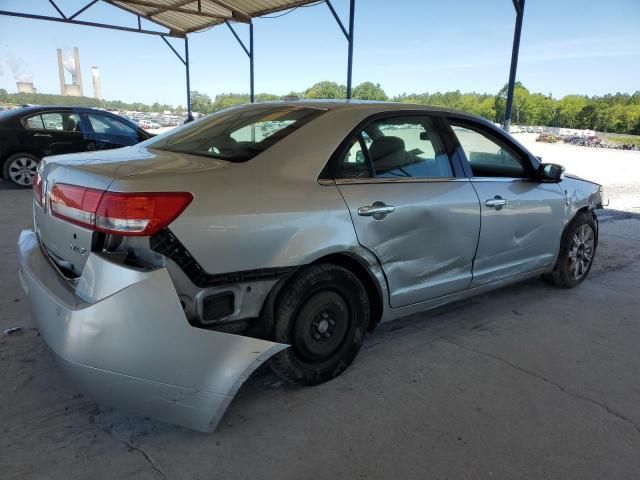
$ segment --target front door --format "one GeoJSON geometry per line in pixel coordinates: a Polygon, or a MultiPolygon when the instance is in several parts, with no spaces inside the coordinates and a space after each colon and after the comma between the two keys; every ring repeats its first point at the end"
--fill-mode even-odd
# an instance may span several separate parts
{"type": "Polygon", "coordinates": [[[482,219],[478,249],[474,263],[472,288],[535,271],[550,266],[554,261],[562,232],[565,198],[559,185],[555,183],[542,183],[536,179],[534,168],[528,155],[505,138],[478,125],[451,120],[452,128],[467,159],[472,173],[472,182],[480,200],[482,219]]]}
{"type": "Polygon", "coordinates": [[[84,119],[87,130],[87,140],[91,150],[103,150],[117,148],[134,145],[143,140],[136,129],[114,116],[98,113],[91,112],[82,114],[84,119]]]}
{"type": "Polygon", "coordinates": [[[397,308],[467,289],[471,281],[473,257],[476,249],[480,225],[480,210],[477,196],[470,181],[457,171],[451,160],[452,149],[446,147],[442,137],[435,126],[438,122],[427,116],[405,116],[388,117],[374,120],[351,138],[333,165],[332,173],[351,214],[359,242],[377,256],[387,279],[391,306],[397,308]]]}

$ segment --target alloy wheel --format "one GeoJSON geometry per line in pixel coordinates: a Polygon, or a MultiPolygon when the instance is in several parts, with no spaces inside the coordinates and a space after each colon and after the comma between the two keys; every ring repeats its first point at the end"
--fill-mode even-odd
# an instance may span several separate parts
{"type": "Polygon", "coordinates": [[[580,280],[587,272],[593,260],[594,249],[595,245],[595,234],[593,228],[587,224],[583,224],[578,228],[573,237],[569,251],[569,271],[575,280],[580,280]]]}
{"type": "Polygon", "coordinates": [[[38,163],[34,159],[27,157],[18,157],[12,160],[8,168],[9,179],[16,184],[23,186],[28,186],[32,185],[37,171],[38,163]]]}

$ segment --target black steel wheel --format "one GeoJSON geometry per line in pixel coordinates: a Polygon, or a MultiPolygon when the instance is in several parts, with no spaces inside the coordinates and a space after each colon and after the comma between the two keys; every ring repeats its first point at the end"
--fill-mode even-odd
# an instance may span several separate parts
{"type": "Polygon", "coordinates": [[[365,288],[355,275],[344,268],[331,264],[321,264],[308,267],[293,277],[281,292],[275,306],[273,341],[290,344],[289,348],[275,355],[270,361],[271,368],[281,377],[291,382],[307,385],[313,385],[325,382],[337,376],[351,364],[362,345],[370,318],[369,300],[365,288]]]}

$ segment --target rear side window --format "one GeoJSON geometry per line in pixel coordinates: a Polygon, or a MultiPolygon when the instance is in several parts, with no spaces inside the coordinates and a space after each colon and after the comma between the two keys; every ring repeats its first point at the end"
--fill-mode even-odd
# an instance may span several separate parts
{"type": "Polygon", "coordinates": [[[34,115],[23,120],[24,126],[29,129],[46,130],[53,130],[69,132],[81,132],[80,119],[77,114],[70,112],[47,112],[40,114],[34,115]]]}
{"type": "Polygon", "coordinates": [[[30,129],[44,129],[44,124],[42,118],[40,114],[29,117],[23,121],[25,128],[30,129]]]}
{"type": "Polygon", "coordinates": [[[470,164],[472,171],[474,177],[496,177],[523,178],[528,176],[528,171],[526,167],[525,162],[510,151],[506,149],[486,133],[460,125],[452,124],[452,128],[470,164]]]}
{"type": "Polygon", "coordinates": [[[368,177],[401,179],[406,178],[449,178],[454,176],[450,160],[439,134],[430,116],[404,116],[379,119],[369,124],[351,140],[347,149],[339,161],[336,174],[336,178],[353,178],[368,177]]]}
{"type": "Polygon", "coordinates": [[[151,148],[195,155],[236,162],[244,162],[263,152],[280,140],[321,114],[324,110],[283,105],[279,106],[240,108],[228,109],[185,126],[176,131],[165,134],[148,141],[146,145],[151,148]]]}

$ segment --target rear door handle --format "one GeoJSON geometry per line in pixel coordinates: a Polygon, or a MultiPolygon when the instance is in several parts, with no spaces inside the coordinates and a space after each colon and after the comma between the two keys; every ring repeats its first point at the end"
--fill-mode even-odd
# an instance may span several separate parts
{"type": "Polygon", "coordinates": [[[510,203],[505,199],[504,199],[498,195],[497,195],[492,199],[490,199],[486,200],[485,204],[487,207],[494,208],[497,210],[501,209],[504,206],[508,205],[510,203]]]}
{"type": "Polygon", "coordinates": [[[396,208],[391,205],[387,205],[383,202],[376,201],[372,205],[359,207],[358,210],[358,216],[373,216],[377,220],[383,219],[386,215],[394,212],[396,208]]]}
{"type": "Polygon", "coordinates": [[[32,136],[37,137],[47,137],[51,138],[53,136],[50,134],[44,134],[40,133],[36,133],[32,136]]]}

